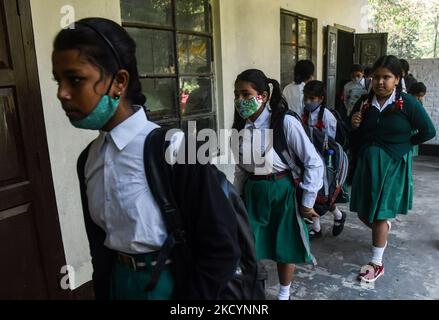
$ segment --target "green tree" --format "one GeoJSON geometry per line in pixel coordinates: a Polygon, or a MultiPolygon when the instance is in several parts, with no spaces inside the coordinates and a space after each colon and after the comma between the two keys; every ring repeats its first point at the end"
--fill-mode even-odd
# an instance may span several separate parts
{"type": "Polygon", "coordinates": [[[370,28],[372,32],[386,32],[389,34],[388,45],[388,53],[393,54],[399,57],[408,59],[417,58],[431,58],[439,55],[438,41],[439,15],[439,0],[368,0],[371,6],[373,18],[370,28]]]}

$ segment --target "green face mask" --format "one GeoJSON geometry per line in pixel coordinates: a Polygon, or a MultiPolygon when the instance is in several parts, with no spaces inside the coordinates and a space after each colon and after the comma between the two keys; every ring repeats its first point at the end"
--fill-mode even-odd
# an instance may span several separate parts
{"type": "Polygon", "coordinates": [[[100,100],[97,105],[93,110],[88,116],[81,120],[75,121],[71,121],[71,123],[75,128],[94,130],[98,130],[102,129],[105,125],[114,115],[120,103],[120,98],[113,98],[106,94],[100,100]]]}
{"type": "Polygon", "coordinates": [[[263,99],[260,95],[247,100],[243,99],[244,100],[235,100],[235,107],[238,112],[243,119],[247,119],[249,118],[253,115],[260,109],[263,104],[263,99]]]}

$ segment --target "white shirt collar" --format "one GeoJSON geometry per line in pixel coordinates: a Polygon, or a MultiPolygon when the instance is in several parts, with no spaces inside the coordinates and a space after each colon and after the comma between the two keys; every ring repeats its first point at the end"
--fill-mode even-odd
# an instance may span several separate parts
{"type": "Polygon", "coordinates": [[[112,131],[108,133],[111,137],[118,150],[121,151],[144,129],[148,121],[146,114],[143,108],[139,108],[134,114],[116,127],[112,131]]]}
{"type": "Polygon", "coordinates": [[[382,112],[382,111],[390,105],[394,103],[396,100],[396,90],[395,88],[392,94],[385,103],[381,109],[381,107],[377,99],[376,94],[374,97],[372,102],[372,106],[376,107],[376,108],[382,112]]]}
{"type": "Polygon", "coordinates": [[[266,103],[264,110],[256,120],[257,121],[253,122],[252,121],[248,119],[246,123],[245,128],[254,127],[252,128],[258,129],[260,128],[270,119],[271,113],[269,105],[269,103],[266,103]]]}

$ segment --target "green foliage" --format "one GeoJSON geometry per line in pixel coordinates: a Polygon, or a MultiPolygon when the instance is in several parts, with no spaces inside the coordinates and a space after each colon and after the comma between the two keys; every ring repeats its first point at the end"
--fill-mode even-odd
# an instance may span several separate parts
{"type": "Polygon", "coordinates": [[[385,32],[389,33],[388,46],[388,53],[395,55],[401,58],[411,59],[418,58],[431,58],[439,56],[438,36],[439,28],[438,24],[439,18],[439,0],[369,0],[372,11],[371,32],[385,32]]]}

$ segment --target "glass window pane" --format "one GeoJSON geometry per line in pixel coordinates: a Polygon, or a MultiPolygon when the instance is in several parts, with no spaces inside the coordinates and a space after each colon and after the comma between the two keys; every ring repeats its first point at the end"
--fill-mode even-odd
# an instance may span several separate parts
{"type": "Polygon", "coordinates": [[[200,131],[204,129],[211,129],[216,130],[216,119],[213,115],[212,117],[202,118],[183,121],[182,125],[182,129],[185,133],[189,134],[188,130],[189,128],[188,121],[190,121],[195,122],[196,126],[195,130],[191,132],[194,136],[195,135],[200,131]]]}
{"type": "Polygon", "coordinates": [[[289,15],[282,14],[281,17],[281,42],[286,43],[292,44],[293,45],[297,45],[297,20],[296,18],[289,15]]]}
{"type": "Polygon", "coordinates": [[[282,47],[281,45],[281,83],[282,87],[284,87],[294,81],[294,68],[296,64],[297,60],[296,55],[296,47],[287,46],[283,45],[282,47]]]}
{"type": "Polygon", "coordinates": [[[171,31],[165,31],[148,29],[130,28],[126,28],[127,32],[133,37],[137,44],[137,56],[139,73],[142,76],[154,74],[175,74],[175,63],[173,45],[173,36],[171,31]]]}
{"type": "Polygon", "coordinates": [[[146,106],[151,113],[154,118],[159,117],[163,117],[176,116],[175,100],[176,94],[176,79],[141,79],[141,81],[143,92],[147,98],[146,106]]]}
{"type": "Polygon", "coordinates": [[[211,38],[189,35],[179,35],[177,40],[178,42],[178,55],[179,69],[180,73],[192,74],[199,73],[205,74],[207,73],[211,73],[211,38]]]}
{"type": "Polygon", "coordinates": [[[149,24],[164,26],[172,26],[172,9],[171,0],[121,0],[121,6],[122,20],[125,22],[141,22],[149,24]]]}
{"type": "Polygon", "coordinates": [[[202,113],[208,113],[212,112],[212,82],[211,78],[203,77],[193,78],[195,77],[184,77],[180,79],[180,104],[181,114],[185,116],[202,113]]]}
{"type": "Polygon", "coordinates": [[[304,20],[299,19],[299,46],[309,46],[309,48],[312,44],[312,24],[310,21],[304,20]]]}
{"type": "Polygon", "coordinates": [[[311,60],[311,50],[307,48],[299,48],[299,60],[311,60]]]}
{"type": "Polygon", "coordinates": [[[210,19],[209,0],[176,0],[176,24],[178,30],[188,30],[193,31],[210,33],[210,19]]]}

